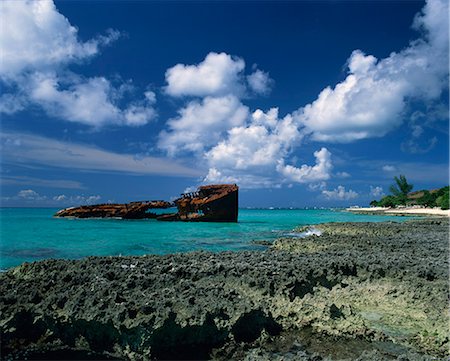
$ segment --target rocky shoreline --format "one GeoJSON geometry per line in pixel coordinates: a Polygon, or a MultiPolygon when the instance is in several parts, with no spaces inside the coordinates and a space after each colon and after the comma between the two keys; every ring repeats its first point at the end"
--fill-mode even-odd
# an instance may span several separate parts
{"type": "Polygon", "coordinates": [[[137,360],[160,359],[272,360],[432,360],[448,358],[448,248],[449,224],[447,219],[426,219],[399,223],[332,223],[315,226],[323,235],[304,238],[280,239],[263,251],[209,253],[199,252],[161,256],[123,257],[91,257],[81,260],[49,260],[21,265],[0,275],[0,320],[2,359],[112,359],[137,360]]]}

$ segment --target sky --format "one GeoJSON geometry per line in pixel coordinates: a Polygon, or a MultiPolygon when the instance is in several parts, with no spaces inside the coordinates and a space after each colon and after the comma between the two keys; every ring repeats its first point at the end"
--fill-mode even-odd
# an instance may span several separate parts
{"type": "Polygon", "coordinates": [[[237,183],[240,187],[240,207],[328,207],[362,205],[386,195],[395,175],[404,174],[417,191],[449,185],[449,8],[448,0],[406,1],[53,1],[1,1],[0,24],[1,206],[63,207],[97,203],[160,199],[170,200],[205,183],[237,183]]]}

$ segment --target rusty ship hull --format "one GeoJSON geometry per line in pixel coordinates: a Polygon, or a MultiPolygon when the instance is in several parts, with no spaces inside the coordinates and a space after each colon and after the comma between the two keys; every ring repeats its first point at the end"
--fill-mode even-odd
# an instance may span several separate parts
{"type": "Polygon", "coordinates": [[[208,222],[237,222],[238,216],[238,186],[235,184],[221,184],[217,185],[200,186],[196,192],[185,193],[173,202],[161,201],[144,201],[121,204],[103,204],[72,207],[60,210],[55,215],[55,217],[94,218],[144,219],[156,219],[160,221],[208,222]],[[154,209],[164,209],[177,206],[177,213],[158,215],[150,210],[154,209]]]}
{"type": "Polygon", "coordinates": [[[150,211],[153,209],[163,209],[171,207],[172,203],[164,201],[141,201],[137,202],[133,202],[122,204],[107,204],[89,205],[77,207],[72,207],[60,210],[55,215],[55,217],[91,218],[109,218],[132,219],[148,219],[157,218],[157,214],[150,211]]]}
{"type": "Polygon", "coordinates": [[[238,186],[234,184],[211,185],[199,187],[197,192],[182,194],[180,198],[174,201],[178,209],[177,213],[159,216],[156,220],[165,221],[205,222],[237,222],[238,218],[238,186]]]}

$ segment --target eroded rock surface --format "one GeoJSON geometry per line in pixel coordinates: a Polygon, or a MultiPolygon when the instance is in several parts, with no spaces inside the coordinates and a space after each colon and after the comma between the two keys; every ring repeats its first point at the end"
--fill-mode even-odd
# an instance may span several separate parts
{"type": "Polygon", "coordinates": [[[277,240],[271,249],[261,252],[232,252],[212,253],[200,252],[162,256],[124,257],[92,257],[78,261],[50,260],[22,265],[0,275],[0,296],[2,355],[3,359],[119,359],[142,360],[146,359],[289,360],[427,360],[448,357],[447,273],[448,237],[448,220],[426,220],[405,223],[329,224],[315,226],[323,232],[321,237],[277,240]]]}

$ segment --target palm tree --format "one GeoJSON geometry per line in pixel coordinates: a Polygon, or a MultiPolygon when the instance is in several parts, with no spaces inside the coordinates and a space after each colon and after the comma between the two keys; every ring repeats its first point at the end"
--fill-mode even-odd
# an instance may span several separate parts
{"type": "Polygon", "coordinates": [[[398,176],[400,177],[394,177],[396,184],[390,186],[389,191],[395,196],[396,196],[401,204],[406,204],[407,196],[409,192],[413,189],[413,185],[408,183],[405,176],[403,175],[398,176]]]}

